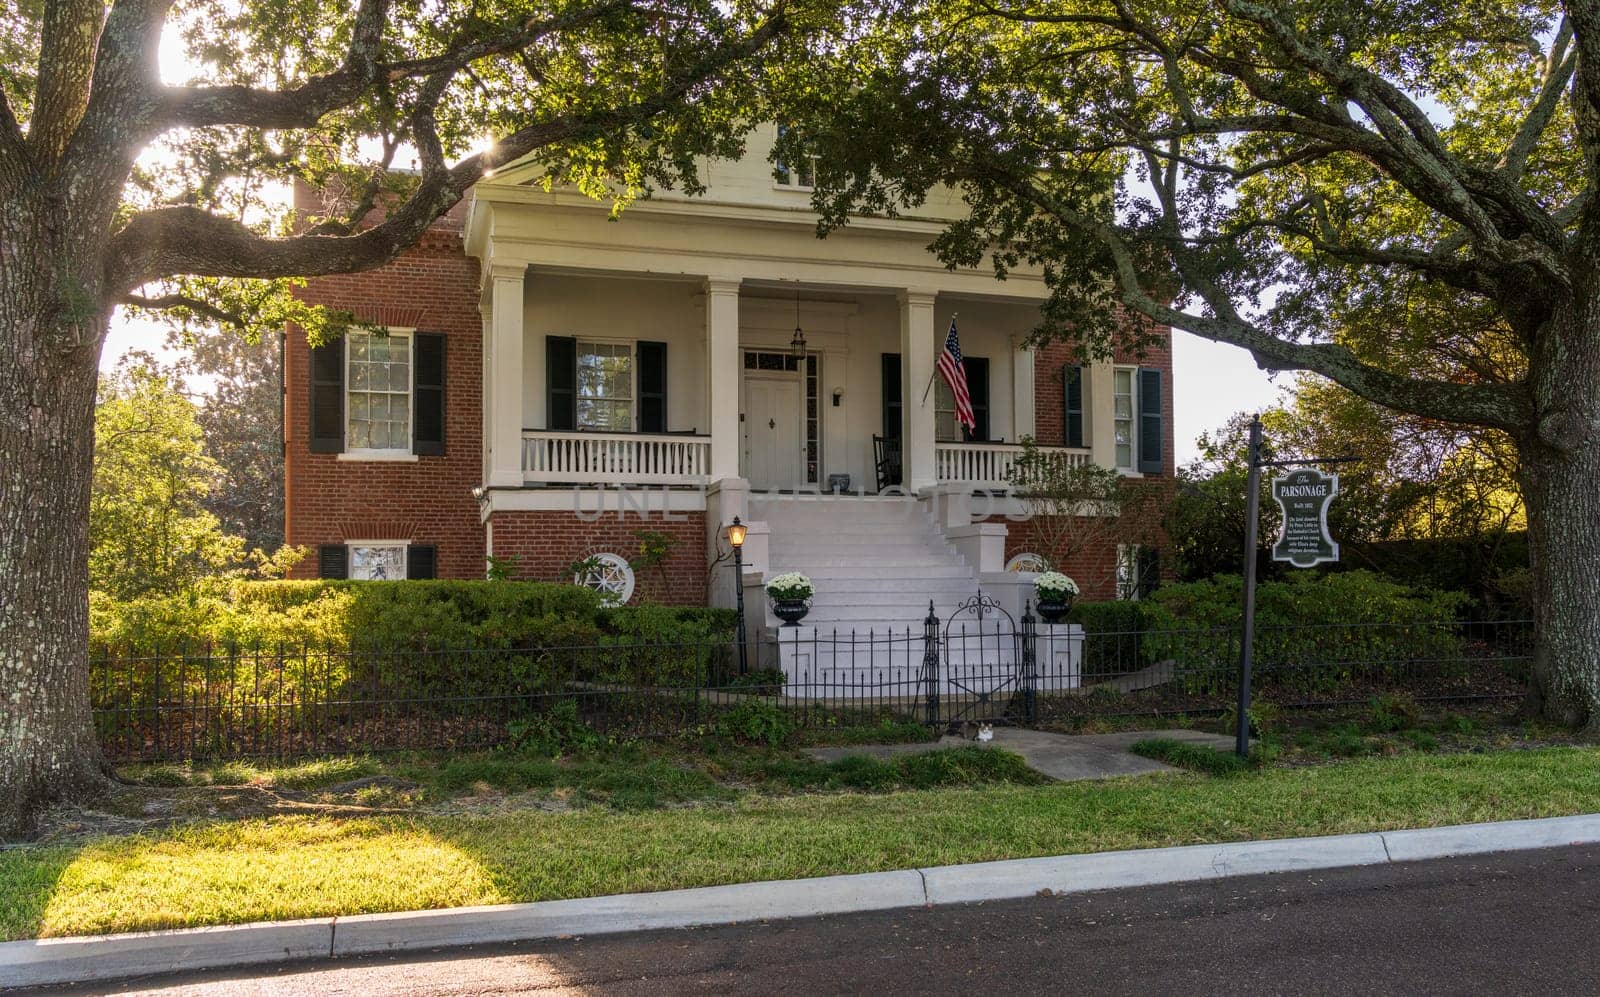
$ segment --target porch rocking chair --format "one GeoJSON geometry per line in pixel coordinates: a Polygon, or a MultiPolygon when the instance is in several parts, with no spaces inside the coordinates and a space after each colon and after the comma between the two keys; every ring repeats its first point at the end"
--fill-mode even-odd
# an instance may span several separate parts
{"type": "Polygon", "coordinates": [[[877,492],[882,493],[887,487],[902,485],[902,445],[899,439],[874,435],[873,440],[875,455],[875,469],[877,492]]]}

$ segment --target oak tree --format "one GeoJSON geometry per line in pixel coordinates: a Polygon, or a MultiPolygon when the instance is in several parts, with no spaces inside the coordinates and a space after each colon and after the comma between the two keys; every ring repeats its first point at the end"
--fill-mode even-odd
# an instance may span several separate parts
{"type": "Polygon", "coordinates": [[[270,300],[284,314],[284,280],[379,266],[396,256],[489,170],[532,156],[555,181],[622,203],[655,185],[679,183],[694,190],[697,156],[736,154],[763,59],[805,18],[802,0],[371,0],[287,4],[268,0],[37,0],[0,11],[0,782],[0,836],[19,833],[39,804],[99,786],[106,776],[90,722],[86,657],[88,521],[97,367],[109,317],[118,305],[173,310],[223,323],[248,323],[270,300]],[[324,217],[294,218],[272,209],[272,193],[297,180],[344,192],[324,217]]]}
{"type": "Polygon", "coordinates": [[[951,265],[1041,266],[1052,292],[1040,334],[1067,337],[1102,357],[1135,316],[1248,349],[1264,369],[1312,371],[1381,406],[1435,421],[1494,430],[1512,442],[1529,523],[1537,644],[1531,708],[1600,736],[1600,177],[1600,6],[1588,0],[1545,2],[1402,0],[1380,4],[1292,0],[906,0],[860,5],[852,34],[821,50],[807,82],[786,97],[791,143],[804,141],[815,156],[824,228],[845,224],[850,211],[902,211],[942,185],[960,192],[971,214],[948,225],[933,246],[951,265]]]}

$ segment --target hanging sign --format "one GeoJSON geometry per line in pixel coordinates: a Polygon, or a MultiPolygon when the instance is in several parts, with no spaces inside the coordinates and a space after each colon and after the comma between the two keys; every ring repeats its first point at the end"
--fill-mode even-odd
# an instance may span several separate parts
{"type": "Polygon", "coordinates": [[[1338,492],[1338,474],[1326,475],[1314,469],[1299,469],[1271,481],[1271,492],[1282,513],[1282,525],[1279,537],[1272,549],[1272,560],[1288,562],[1298,567],[1310,567],[1320,563],[1339,561],[1339,545],[1330,536],[1327,520],[1327,508],[1338,492]]]}

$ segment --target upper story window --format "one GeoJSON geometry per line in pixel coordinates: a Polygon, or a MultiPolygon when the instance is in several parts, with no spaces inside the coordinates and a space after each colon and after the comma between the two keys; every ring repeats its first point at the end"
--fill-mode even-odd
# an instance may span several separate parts
{"type": "Polygon", "coordinates": [[[1113,416],[1114,422],[1115,462],[1117,469],[1131,471],[1135,469],[1136,450],[1135,439],[1135,369],[1125,367],[1119,367],[1114,369],[1113,416]]]}
{"type": "Polygon", "coordinates": [[[594,431],[629,432],[634,428],[636,389],[635,378],[634,347],[632,343],[591,341],[579,339],[577,343],[577,426],[581,429],[594,431]]]}
{"type": "Polygon", "coordinates": [[[957,421],[954,394],[942,378],[935,378],[935,439],[940,442],[960,442],[963,438],[962,428],[957,421]]]}
{"type": "Polygon", "coordinates": [[[412,336],[406,332],[381,333],[352,331],[346,334],[347,392],[346,450],[350,452],[410,454],[412,442],[412,336]]]}
{"type": "MultiPolygon", "coordinates": [[[[775,178],[778,185],[799,189],[808,189],[815,186],[817,157],[813,155],[801,155],[798,163],[788,164],[781,158],[775,163],[775,178]]],[[[780,139],[789,133],[788,125],[778,125],[780,139]]]]}

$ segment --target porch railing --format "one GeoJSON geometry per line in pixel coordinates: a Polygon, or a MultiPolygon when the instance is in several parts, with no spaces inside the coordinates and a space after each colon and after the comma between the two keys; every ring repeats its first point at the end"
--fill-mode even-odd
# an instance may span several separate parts
{"type": "Polygon", "coordinates": [[[710,437],[703,436],[667,434],[572,432],[524,430],[522,461],[524,481],[531,483],[696,484],[705,481],[710,469],[710,437]]]}
{"type": "MultiPolygon", "coordinates": [[[[1011,485],[1011,474],[1015,462],[1023,453],[1023,446],[1009,444],[963,443],[937,443],[935,448],[936,479],[941,482],[956,482],[991,488],[1005,488],[1011,485]]],[[[1072,467],[1089,463],[1091,458],[1089,449],[1063,448],[1040,448],[1043,453],[1072,467]]]]}

